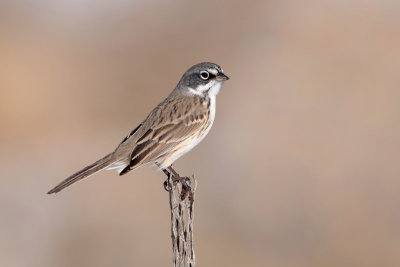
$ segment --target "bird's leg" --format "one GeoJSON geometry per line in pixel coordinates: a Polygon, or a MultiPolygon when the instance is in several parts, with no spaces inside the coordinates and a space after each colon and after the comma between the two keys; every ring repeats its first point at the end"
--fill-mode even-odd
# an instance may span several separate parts
{"type": "Polygon", "coordinates": [[[163,169],[163,171],[167,176],[168,177],[166,181],[164,183],[164,187],[166,191],[170,191],[171,189],[170,179],[172,178],[173,185],[179,182],[182,184],[182,197],[181,195],[182,200],[186,198],[191,191],[191,187],[188,185],[186,181],[191,179],[186,177],[182,177],[171,167],[173,166],[170,166],[165,169],[163,169]]]}
{"type": "Polygon", "coordinates": [[[166,191],[169,191],[171,188],[170,182],[171,178],[174,185],[178,182],[181,182],[183,186],[185,183],[185,177],[181,177],[172,167],[169,167],[161,170],[167,175],[167,179],[168,180],[164,181],[164,187],[166,191]]]}
{"type": "Polygon", "coordinates": [[[184,178],[185,177],[181,177],[172,167],[172,165],[167,168],[170,174],[172,174],[173,181],[174,183],[179,182],[181,182],[184,178]]]}
{"type": "Polygon", "coordinates": [[[161,170],[166,174],[168,179],[172,178],[173,182],[175,183],[181,180],[182,179],[178,173],[170,166],[171,167],[168,167],[164,169],[161,170]]]}
{"type": "Polygon", "coordinates": [[[168,173],[168,170],[164,169],[161,170],[167,175],[167,179],[164,181],[163,186],[164,184],[164,189],[169,192],[172,188],[171,186],[170,179],[172,175],[169,171],[168,173]]]}
{"type": "Polygon", "coordinates": [[[182,200],[186,198],[191,191],[191,187],[188,185],[186,181],[191,179],[185,177],[181,177],[172,167],[172,165],[167,168],[172,174],[172,179],[174,184],[178,182],[180,182],[182,185],[182,191],[181,198],[182,200]]]}

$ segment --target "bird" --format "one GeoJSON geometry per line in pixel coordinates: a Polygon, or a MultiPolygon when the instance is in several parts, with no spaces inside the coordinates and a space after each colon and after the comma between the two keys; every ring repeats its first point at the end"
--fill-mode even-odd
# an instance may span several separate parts
{"type": "Polygon", "coordinates": [[[166,98],[151,111],[149,115],[121,141],[114,151],[70,176],[51,189],[48,194],[56,193],[78,181],[94,174],[104,169],[109,170],[116,170],[121,176],[141,166],[151,164],[156,166],[168,175],[172,175],[177,179],[181,178],[177,172],[172,168],[172,164],[179,158],[185,154],[202,141],[209,132],[213,124],[216,111],[216,97],[225,81],[230,80],[219,65],[209,62],[203,62],[190,67],[183,75],[174,89],[166,98]]]}

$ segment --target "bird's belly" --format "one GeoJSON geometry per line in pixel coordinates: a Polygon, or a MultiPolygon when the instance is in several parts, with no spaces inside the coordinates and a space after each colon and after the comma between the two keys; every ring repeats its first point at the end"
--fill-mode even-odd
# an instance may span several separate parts
{"type": "Polygon", "coordinates": [[[164,156],[157,159],[156,161],[158,166],[164,169],[170,166],[172,163],[185,154],[202,141],[209,132],[213,124],[215,116],[216,107],[216,103],[215,94],[210,97],[211,104],[210,102],[210,110],[208,122],[203,129],[196,134],[182,142],[177,145],[172,151],[168,153],[164,156]]]}
{"type": "Polygon", "coordinates": [[[175,161],[182,156],[188,152],[203,140],[204,138],[208,133],[211,128],[212,124],[212,120],[203,131],[197,135],[194,136],[184,141],[179,144],[169,153],[164,157],[158,160],[157,159],[157,164],[163,169],[168,167],[175,161]]]}

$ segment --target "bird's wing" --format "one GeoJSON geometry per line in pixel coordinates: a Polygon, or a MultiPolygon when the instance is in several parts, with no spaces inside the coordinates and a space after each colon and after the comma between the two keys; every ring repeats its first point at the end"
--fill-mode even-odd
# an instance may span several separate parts
{"type": "Polygon", "coordinates": [[[182,142],[198,134],[206,126],[209,119],[209,100],[201,98],[193,98],[193,95],[190,99],[184,97],[167,99],[154,109],[141,125],[141,127],[132,135],[135,137],[133,149],[130,158],[130,165],[120,173],[123,174],[134,168],[146,163],[151,162],[173,150],[182,142]]]}

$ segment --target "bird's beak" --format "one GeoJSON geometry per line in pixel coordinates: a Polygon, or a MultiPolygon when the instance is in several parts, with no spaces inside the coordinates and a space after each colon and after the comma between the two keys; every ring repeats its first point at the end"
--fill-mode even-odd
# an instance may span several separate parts
{"type": "Polygon", "coordinates": [[[225,73],[220,73],[217,77],[216,75],[216,80],[220,81],[224,81],[229,80],[229,77],[224,74],[225,73]]]}

